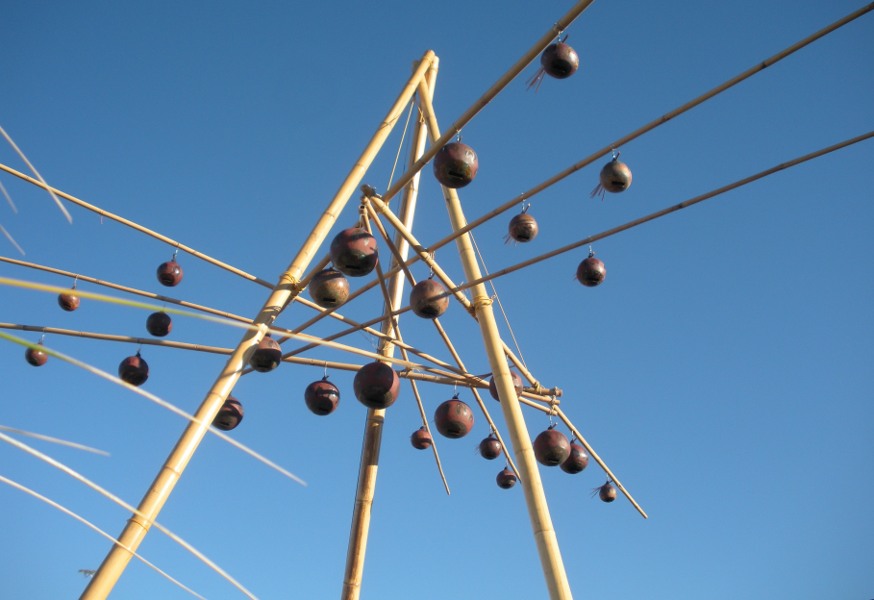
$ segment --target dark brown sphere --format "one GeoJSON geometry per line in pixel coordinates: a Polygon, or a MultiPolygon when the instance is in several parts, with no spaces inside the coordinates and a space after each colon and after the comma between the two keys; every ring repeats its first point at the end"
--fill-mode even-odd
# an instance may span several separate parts
{"type": "Polygon", "coordinates": [[[600,183],[604,190],[611,193],[618,193],[626,190],[632,184],[632,174],[628,166],[616,158],[614,158],[604,166],[600,173],[600,183]]]}
{"type": "Polygon", "coordinates": [[[48,354],[42,350],[37,348],[27,348],[25,352],[25,358],[28,363],[33,366],[42,366],[48,361],[48,354]]]}
{"type": "Polygon", "coordinates": [[[172,321],[169,315],[162,311],[150,314],[146,322],[146,329],[152,336],[163,337],[169,334],[172,329],[172,321]]]}
{"type": "Polygon", "coordinates": [[[412,434],[410,440],[413,447],[421,450],[430,448],[432,444],[432,438],[430,433],[424,427],[421,427],[412,434]]]}
{"type": "Polygon", "coordinates": [[[127,357],[119,364],[118,371],[119,378],[128,383],[135,386],[140,386],[148,379],[149,373],[149,369],[146,361],[142,359],[138,351],[136,355],[127,357]]]}
{"type": "Polygon", "coordinates": [[[79,307],[80,303],[80,298],[71,292],[59,294],[58,299],[58,303],[61,308],[66,311],[70,312],[74,311],[79,307]]]}
{"type": "Polygon", "coordinates": [[[474,416],[470,407],[464,402],[455,397],[440,404],[435,411],[434,418],[436,428],[443,436],[453,439],[461,438],[468,434],[472,429],[474,422],[474,416]]]}
{"type": "Polygon", "coordinates": [[[490,434],[490,435],[481,441],[478,447],[479,452],[482,457],[488,460],[493,460],[500,456],[502,452],[502,446],[496,437],[490,434]]]}
{"type": "Polygon", "coordinates": [[[213,426],[221,430],[227,431],[232,430],[238,426],[243,419],[244,413],[242,404],[236,399],[229,396],[225,401],[213,421],[213,426]]]}
{"type": "Polygon", "coordinates": [[[332,413],[338,406],[340,399],[340,393],[338,388],[333,384],[329,382],[326,375],[323,379],[313,382],[306,387],[305,392],[305,402],[310,411],[317,415],[323,416],[332,413]]]}
{"type": "Polygon", "coordinates": [[[535,218],[527,213],[521,213],[514,216],[511,220],[508,227],[508,234],[510,238],[517,242],[524,243],[531,241],[537,236],[539,229],[535,218]]]}
{"type": "Polygon", "coordinates": [[[536,459],[545,466],[557,466],[564,462],[570,454],[570,444],[566,436],[552,427],[540,433],[534,441],[533,447],[536,459]]]}
{"type": "Polygon", "coordinates": [[[460,188],[469,184],[476,176],[478,169],[478,157],[471,147],[460,142],[449,142],[434,156],[433,167],[435,176],[440,183],[449,188],[460,188]]]}
{"type": "MultiPolygon", "coordinates": [[[[512,382],[518,398],[523,389],[523,382],[521,376],[516,371],[512,370],[510,372],[512,382]]],[[[489,383],[489,393],[494,399],[500,401],[494,377],[491,377],[489,383]]]]}
{"type": "Polygon", "coordinates": [[[589,461],[589,457],[584,447],[574,442],[570,443],[570,452],[567,459],[560,464],[560,468],[565,472],[571,474],[576,474],[583,471],[587,466],[589,461]]]}
{"type": "Polygon", "coordinates": [[[183,277],[183,271],[180,265],[175,260],[171,260],[163,263],[158,266],[156,274],[159,282],[163,285],[169,287],[173,287],[179,284],[183,277]]]}
{"type": "Polygon", "coordinates": [[[330,253],[334,268],[349,276],[356,277],[366,276],[373,270],[378,262],[378,250],[375,238],[363,228],[353,227],[344,230],[337,234],[332,241],[330,248],[330,253]]]}
{"type": "Polygon", "coordinates": [[[552,44],[545,49],[541,55],[541,65],[544,71],[549,75],[555,78],[562,79],[567,78],[574,74],[579,68],[579,58],[575,50],[567,44],[562,42],[558,42],[552,44]]]}
{"type": "Polygon", "coordinates": [[[265,335],[252,353],[249,359],[249,363],[252,368],[259,372],[268,372],[273,370],[278,367],[281,361],[282,353],[280,345],[269,335],[265,335]]]}
{"type": "Polygon", "coordinates": [[[446,291],[443,285],[438,281],[429,278],[418,282],[413,288],[410,295],[410,304],[413,312],[418,316],[424,318],[433,319],[442,316],[446,311],[449,305],[449,295],[444,295],[446,291]]]}
{"type": "Polygon", "coordinates": [[[598,488],[599,498],[604,502],[609,503],[614,501],[617,497],[617,492],[614,486],[611,485],[609,481],[598,488]]]}
{"type": "Polygon", "coordinates": [[[348,281],[344,275],[336,269],[332,268],[327,268],[315,274],[310,282],[308,287],[309,295],[315,303],[324,308],[332,308],[340,306],[346,302],[350,293],[350,286],[348,281]]]}
{"type": "Polygon", "coordinates": [[[373,409],[384,409],[390,406],[397,400],[400,384],[397,374],[389,365],[376,361],[362,366],[355,375],[353,382],[354,393],[359,401],[366,406],[373,409]]]}
{"type": "Polygon", "coordinates": [[[579,282],[586,287],[595,287],[602,283],[606,277],[606,268],[603,261],[591,255],[580,263],[577,269],[576,277],[579,282]]]}
{"type": "Polygon", "coordinates": [[[512,488],[516,484],[517,478],[514,472],[507,467],[505,467],[502,471],[497,474],[496,481],[498,486],[503,489],[508,489],[512,488]]]}

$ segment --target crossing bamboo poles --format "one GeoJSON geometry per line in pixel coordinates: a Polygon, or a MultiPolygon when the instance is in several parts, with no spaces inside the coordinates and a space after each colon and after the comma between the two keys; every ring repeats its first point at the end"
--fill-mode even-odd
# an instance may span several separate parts
{"type": "Polygon", "coordinates": [[[188,425],[160,471],[118,539],[119,544],[112,548],[82,594],[81,600],[103,599],[108,596],[147,533],[163,506],[213,420],[239,378],[249,355],[289,301],[299,293],[301,280],[308,266],[367,170],[409,102],[433,57],[433,51],[428,51],[400,94],[328,206],[304,242],[298,253],[281,277],[253,322],[257,327],[245,333],[195,414],[197,420],[188,425]]]}
{"type": "MultiPolygon", "coordinates": [[[[350,530],[341,599],[346,600],[357,600],[360,595],[373,500],[375,493],[382,434],[386,410],[369,408],[367,412],[356,493],[350,530]]],[[[382,324],[382,333],[391,334],[396,317],[392,315],[403,302],[403,295],[406,278],[404,270],[396,272],[390,281],[384,309],[385,319],[382,324]]],[[[412,227],[417,200],[419,172],[410,179],[405,191],[400,208],[401,222],[408,228],[412,227]]],[[[424,151],[427,134],[425,124],[420,122],[414,130],[411,154],[411,162],[417,161],[424,151]]],[[[437,56],[431,56],[427,64],[422,61],[417,68],[417,72],[426,67],[425,76],[419,80],[426,83],[432,95],[438,66],[437,56]]],[[[398,251],[398,256],[393,258],[394,266],[405,261],[410,249],[408,242],[398,233],[394,244],[398,251]]],[[[379,354],[390,358],[395,352],[395,344],[383,337],[379,354]]]]}
{"type": "MultiPolygon", "coordinates": [[[[501,340],[492,305],[492,301],[484,284],[480,284],[470,288],[474,299],[472,303],[482,336],[521,477],[521,482],[542,567],[551,600],[570,600],[572,596],[535,458],[530,438],[512,381],[505,353],[506,346],[501,340]]],[[[482,277],[469,232],[455,239],[467,281],[475,281],[482,277]]],[[[466,221],[457,192],[453,189],[443,187],[453,231],[465,227],[466,221]]],[[[435,145],[444,141],[440,134],[435,114],[428,95],[419,93],[419,97],[435,145]]]]}

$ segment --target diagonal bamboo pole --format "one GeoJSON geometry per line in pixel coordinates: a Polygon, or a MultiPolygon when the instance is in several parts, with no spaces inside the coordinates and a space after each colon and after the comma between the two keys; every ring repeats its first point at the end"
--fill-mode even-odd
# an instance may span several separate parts
{"type": "MultiPolygon", "coordinates": [[[[357,486],[349,537],[341,598],[345,600],[357,600],[360,596],[372,508],[375,492],[382,433],[386,409],[368,409],[366,419],[357,486]]],[[[387,318],[382,324],[383,333],[390,333],[396,317],[390,315],[403,303],[403,294],[406,277],[404,271],[398,271],[391,279],[384,309],[387,318]]],[[[400,209],[402,222],[407,226],[412,226],[418,194],[418,174],[409,179],[400,209]]],[[[429,52],[428,60],[422,59],[415,72],[427,69],[421,81],[428,81],[432,90],[437,71],[438,58],[429,52]]],[[[420,123],[413,132],[412,161],[417,160],[424,150],[426,138],[424,125],[420,123]]],[[[379,354],[388,357],[393,355],[395,346],[391,340],[383,339],[379,354]]],[[[402,263],[409,251],[409,247],[404,239],[398,235],[396,245],[402,263]]],[[[394,258],[392,262],[398,264],[398,258],[394,258]]]]}
{"type": "Polygon", "coordinates": [[[213,420],[236,383],[252,349],[261,339],[288,301],[299,293],[299,283],[307,268],[347,202],[412,97],[433,56],[433,52],[429,51],[402,90],[394,104],[298,252],[296,256],[282,275],[253,323],[259,327],[254,330],[247,330],[195,414],[197,421],[188,425],[134,514],[118,539],[121,544],[113,547],[81,596],[82,599],[93,600],[106,598],[131,559],[131,550],[136,551],[163,506],[213,420]]]}
{"type": "MultiPolygon", "coordinates": [[[[478,322],[516,458],[530,519],[550,598],[554,600],[570,600],[572,596],[535,458],[532,445],[511,378],[505,355],[507,349],[500,336],[492,306],[492,301],[484,284],[480,284],[471,288],[476,318],[478,322]]],[[[480,278],[481,274],[469,233],[456,238],[456,243],[467,280],[474,281],[480,278]]],[[[457,230],[465,226],[466,222],[458,195],[455,189],[443,187],[445,197],[452,227],[457,230]]],[[[431,136],[437,142],[442,141],[433,107],[428,96],[419,94],[431,136]]]]}

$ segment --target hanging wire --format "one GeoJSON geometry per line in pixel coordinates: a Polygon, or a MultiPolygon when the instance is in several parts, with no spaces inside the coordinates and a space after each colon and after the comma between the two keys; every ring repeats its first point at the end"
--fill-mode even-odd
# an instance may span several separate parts
{"type": "MultiPolygon", "coordinates": [[[[391,170],[386,189],[390,189],[401,154],[403,150],[404,144],[413,112],[413,107],[417,105],[414,100],[411,100],[410,107],[402,134],[397,153],[391,170]]],[[[406,158],[404,166],[406,170],[406,158]]]]}

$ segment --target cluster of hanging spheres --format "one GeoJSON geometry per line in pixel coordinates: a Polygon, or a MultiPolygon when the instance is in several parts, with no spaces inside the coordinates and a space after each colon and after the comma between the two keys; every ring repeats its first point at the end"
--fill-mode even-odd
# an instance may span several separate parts
{"type": "MultiPolygon", "coordinates": [[[[341,230],[330,243],[331,266],[314,274],[306,287],[311,298],[321,308],[333,309],[343,305],[351,295],[348,277],[368,276],[378,264],[377,241],[366,228],[359,226],[341,230]]],[[[355,397],[369,409],[387,409],[397,400],[401,384],[397,373],[386,363],[374,361],[359,368],[353,379],[355,397]]],[[[589,457],[584,447],[574,439],[570,440],[552,424],[533,440],[535,459],[546,467],[559,466],[562,471],[571,474],[581,473],[588,465],[589,457]]],[[[444,145],[433,158],[433,172],[440,185],[454,189],[465,187],[476,177],[479,166],[476,151],[459,140],[444,145]]],[[[434,413],[434,424],[440,434],[450,439],[461,439],[472,431],[475,419],[472,409],[456,395],[438,405],[434,413]]],[[[408,298],[413,313],[422,318],[433,319],[443,316],[449,305],[449,295],[443,285],[432,277],[415,283],[408,298]]],[[[573,48],[561,40],[547,47],[541,55],[541,67],[534,79],[538,85],[543,73],[560,80],[569,77],[579,69],[579,58],[573,48]]],[[[333,413],[340,403],[340,391],[326,375],[309,384],[304,391],[305,404],[313,414],[323,416],[333,413]]],[[[600,171],[598,184],[591,195],[595,196],[626,191],[632,182],[631,170],[615,155],[600,171]]],[[[281,346],[269,335],[265,335],[250,353],[247,364],[255,371],[268,372],[277,368],[282,360],[281,346]]],[[[526,207],[509,221],[507,240],[523,243],[531,242],[539,233],[538,224],[526,207]]],[[[139,352],[122,360],[118,367],[118,377],[130,385],[141,386],[149,377],[149,367],[139,352]]],[[[576,278],[583,286],[594,287],[603,282],[606,276],[605,264],[591,251],[577,268],[576,278]]],[[[244,411],[241,401],[228,396],[213,422],[214,427],[225,431],[234,430],[243,419],[244,411]]],[[[184,272],[174,258],[160,264],[155,272],[158,280],[163,286],[174,287],[182,281],[184,272]]],[[[146,321],[146,329],[152,336],[163,337],[172,332],[172,320],[165,311],[150,313],[146,321]]],[[[503,454],[504,448],[493,431],[476,446],[483,459],[494,460],[503,454]]],[[[409,440],[415,449],[429,449],[433,442],[429,429],[423,425],[412,433],[409,440]]],[[[75,282],[71,290],[58,295],[57,302],[63,311],[72,312],[80,307],[75,282]]],[[[49,359],[40,342],[26,349],[25,360],[33,366],[43,366],[49,359]]],[[[513,488],[518,478],[508,466],[498,473],[495,483],[503,489],[513,488]]],[[[609,480],[595,489],[603,502],[613,502],[617,492],[609,480]]],[[[517,372],[509,371],[517,397],[523,390],[523,380],[517,372]]],[[[490,396],[500,401],[493,377],[489,383],[490,396]]]]}

